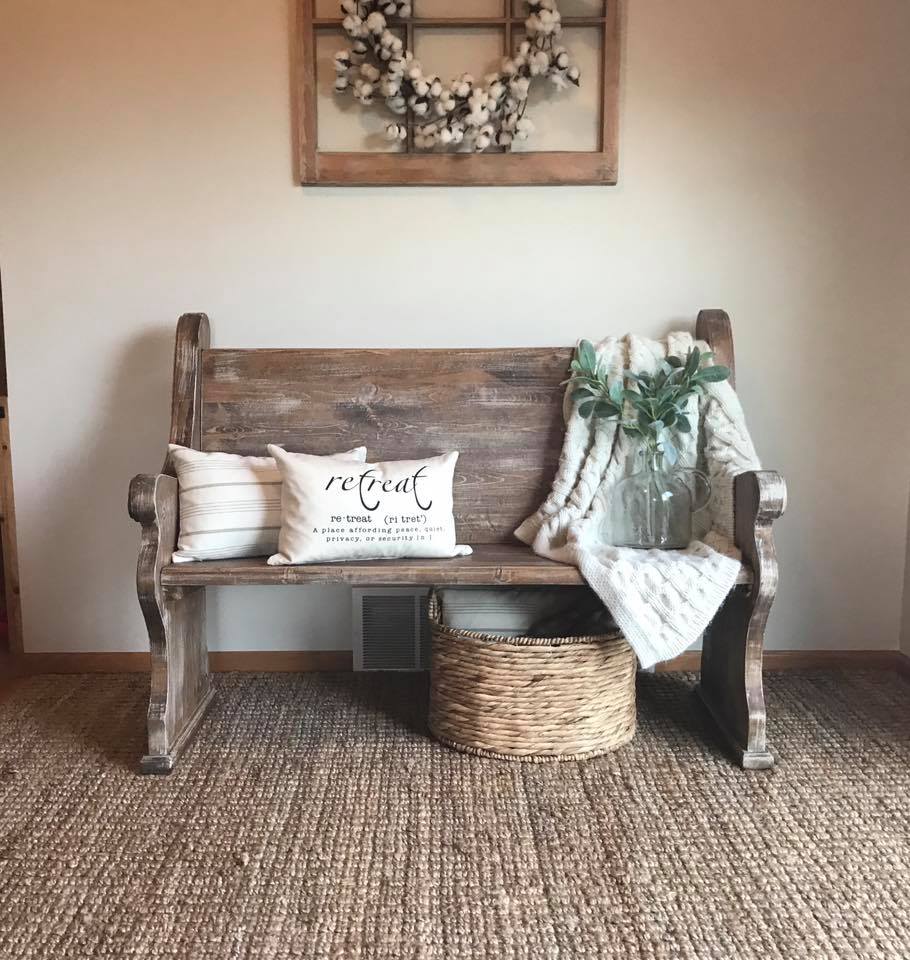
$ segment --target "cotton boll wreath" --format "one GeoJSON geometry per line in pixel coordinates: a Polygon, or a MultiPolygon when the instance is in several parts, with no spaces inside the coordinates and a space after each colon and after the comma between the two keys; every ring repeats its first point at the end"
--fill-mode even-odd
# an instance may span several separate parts
{"type": "MultiPolygon", "coordinates": [[[[580,83],[580,72],[566,48],[557,43],[562,27],[557,0],[528,0],[529,14],[525,22],[526,36],[512,57],[504,59],[500,70],[478,82],[468,73],[445,83],[437,76],[425,73],[420,63],[389,27],[389,19],[407,19],[413,14],[410,0],[342,0],[343,28],[351,40],[351,47],[335,55],[335,91],[340,94],[351,93],[363,106],[371,106],[379,97],[393,114],[414,117],[414,147],[421,150],[440,148],[454,149],[465,143],[478,153],[494,145],[508,151],[515,142],[526,141],[534,130],[533,122],[525,114],[532,82],[546,78],[559,90],[580,83]]],[[[407,121],[388,123],[385,134],[390,141],[406,140],[408,133],[407,121]]]]}

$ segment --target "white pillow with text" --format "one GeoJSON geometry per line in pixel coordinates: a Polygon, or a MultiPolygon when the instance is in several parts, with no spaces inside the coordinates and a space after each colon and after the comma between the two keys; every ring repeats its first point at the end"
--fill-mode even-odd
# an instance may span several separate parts
{"type": "Polygon", "coordinates": [[[282,517],[277,553],[268,559],[271,566],[352,560],[407,558],[446,558],[471,554],[471,548],[457,545],[453,506],[454,471],[458,456],[455,452],[427,459],[357,464],[337,459],[290,453],[277,446],[268,447],[282,475],[282,517]]]}

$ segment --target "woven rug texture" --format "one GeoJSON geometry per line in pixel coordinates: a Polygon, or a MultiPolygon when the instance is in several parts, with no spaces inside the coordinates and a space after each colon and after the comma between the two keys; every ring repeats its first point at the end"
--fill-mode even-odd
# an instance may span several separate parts
{"type": "Polygon", "coordinates": [[[727,759],[693,694],[689,675],[642,676],[639,681],[639,733],[630,745],[597,760],[549,765],[516,764],[461,755],[426,737],[426,680],[414,675],[223,675],[216,678],[218,697],[194,744],[170,778],[139,778],[148,680],[141,676],[36,677],[22,681],[0,703],[0,959],[116,958],[254,960],[560,960],[564,958],[635,958],[639,960],[828,960],[910,957],[910,682],[888,672],[775,673],[767,677],[771,739],[779,762],[771,772],[743,772],[727,759]]]}

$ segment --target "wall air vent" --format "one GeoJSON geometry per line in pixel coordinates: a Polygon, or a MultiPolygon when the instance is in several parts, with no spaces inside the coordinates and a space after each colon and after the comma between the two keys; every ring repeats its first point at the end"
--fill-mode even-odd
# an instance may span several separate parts
{"type": "Polygon", "coordinates": [[[382,670],[415,671],[429,669],[431,634],[427,614],[428,590],[413,588],[354,588],[352,592],[352,608],[353,658],[355,671],[375,671],[382,670]]]}

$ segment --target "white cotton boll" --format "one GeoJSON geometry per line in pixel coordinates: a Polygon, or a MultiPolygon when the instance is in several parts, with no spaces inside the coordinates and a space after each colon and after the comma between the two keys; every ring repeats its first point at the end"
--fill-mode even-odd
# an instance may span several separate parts
{"type": "Polygon", "coordinates": [[[373,82],[377,81],[381,75],[379,70],[373,65],[365,62],[360,68],[360,74],[367,80],[373,82]]]}
{"type": "Polygon", "coordinates": [[[397,12],[397,4],[394,2],[388,2],[383,8],[383,13],[387,16],[395,16],[397,12]]]}
{"type": "Polygon", "coordinates": [[[346,75],[341,75],[336,77],[334,84],[334,88],[337,93],[343,93],[350,87],[350,83],[346,75]]]}
{"type": "Polygon", "coordinates": [[[409,3],[404,3],[399,6],[399,16],[403,18],[409,18],[412,14],[412,5],[409,3]]]}
{"type": "Polygon", "coordinates": [[[388,124],[385,129],[385,139],[389,141],[397,141],[399,138],[399,124],[388,124]]]}
{"type": "Polygon", "coordinates": [[[415,148],[420,149],[424,149],[426,145],[425,139],[419,134],[415,134],[414,139],[414,144],[415,148]]]}
{"type": "Polygon", "coordinates": [[[477,137],[474,143],[474,148],[478,153],[488,148],[491,144],[491,138],[483,133],[477,137]]]}
{"type": "Polygon", "coordinates": [[[350,37],[362,37],[366,32],[365,25],[359,16],[348,16],[343,21],[343,27],[350,37]]]}
{"type": "Polygon", "coordinates": [[[488,90],[490,97],[497,101],[505,95],[506,89],[504,84],[497,79],[490,85],[488,90]]]}
{"type": "Polygon", "coordinates": [[[518,120],[518,113],[508,113],[504,118],[502,126],[505,131],[514,131],[518,120]]]}
{"type": "Polygon", "coordinates": [[[532,65],[537,67],[540,74],[544,72],[550,67],[550,57],[546,51],[541,50],[536,53],[533,58],[532,65]]]}
{"type": "Polygon", "coordinates": [[[380,86],[380,90],[383,96],[387,98],[391,98],[395,97],[399,94],[401,87],[400,81],[397,77],[390,75],[383,76],[380,86]]]}
{"type": "Polygon", "coordinates": [[[487,123],[480,128],[480,134],[492,138],[495,133],[495,129],[492,124],[487,123]]]}
{"type": "Polygon", "coordinates": [[[351,54],[349,50],[343,50],[337,52],[334,57],[334,67],[337,73],[342,73],[348,70],[351,66],[351,54]]]}
{"type": "Polygon", "coordinates": [[[531,45],[529,41],[526,40],[521,42],[519,46],[518,51],[521,56],[526,58],[530,55],[531,51],[531,45]]]}
{"type": "Polygon", "coordinates": [[[569,65],[569,54],[563,50],[556,53],[554,63],[561,69],[566,69],[569,65]]]}
{"type": "Polygon", "coordinates": [[[418,80],[413,83],[414,93],[420,97],[425,97],[429,94],[430,86],[425,80],[418,80]]]}
{"type": "Polygon", "coordinates": [[[408,76],[411,81],[420,81],[422,77],[422,70],[419,64],[413,63],[408,71],[408,76]]]}
{"type": "Polygon", "coordinates": [[[390,47],[396,56],[400,55],[403,49],[403,41],[398,37],[393,37],[390,47]]]}
{"type": "Polygon", "coordinates": [[[507,77],[511,77],[517,74],[518,70],[518,67],[515,60],[511,58],[508,58],[502,61],[502,73],[507,77]]]}
{"type": "Polygon", "coordinates": [[[411,108],[415,115],[419,117],[425,116],[428,111],[428,105],[426,101],[421,100],[414,103],[411,108]]]}
{"type": "Polygon", "coordinates": [[[407,113],[407,102],[403,96],[396,96],[387,99],[386,104],[389,109],[394,113],[398,115],[403,115],[407,113]]]}
{"type": "Polygon", "coordinates": [[[367,18],[365,22],[366,29],[371,33],[377,35],[381,35],[386,26],[386,21],[384,16],[378,12],[372,12],[367,18]]]}
{"type": "Polygon", "coordinates": [[[464,81],[460,81],[455,88],[455,92],[457,96],[463,99],[468,97],[471,92],[471,85],[464,81]]]}
{"type": "Polygon", "coordinates": [[[433,111],[437,116],[441,117],[446,115],[447,111],[446,105],[443,101],[439,100],[434,103],[433,107],[433,111]]]}
{"type": "Polygon", "coordinates": [[[555,88],[559,90],[563,90],[567,88],[568,84],[563,74],[559,72],[554,72],[549,74],[548,78],[555,88]]]}
{"type": "Polygon", "coordinates": [[[448,127],[444,127],[439,133],[439,142],[444,145],[448,145],[452,143],[453,137],[452,131],[448,127]]]}
{"type": "Polygon", "coordinates": [[[439,98],[443,91],[443,87],[441,81],[437,78],[430,84],[429,91],[430,97],[439,98]]]}
{"type": "Polygon", "coordinates": [[[580,77],[580,69],[576,66],[571,66],[566,73],[568,80],[577,85],[579,81],[580,77]]]}
{"type": "Polygon", "coordinates": [[[512,147],[511,146],[513,138],[511,133],[503,130],[498,133],[496,137],[496,142],[498,146],[506,148],[512,147]]]}
{"type": "Polygon", "coordinates": [[[531,118],[524,116],[517,121],[516,128],[519,131],[529,134],[534,132],[535,128],[531,118]]]}
{"type": "Polygon", "coordinates": [[[357,0],[342,0],[341,7],[342,12],[347,15],[357,15],[358,5],[357,0]]]}
{"type": "Polygon", "coordinates": [[[461,125],[451,127],[452,141],[453,145],[457,145],[463,142],[465,135],[465,130],[461,125]]]}
{"type": "Polygon", "coordinates": [[[510,82],[510,90],[514,98],[520,102],[526,100],[529,94],[530,82],[529,78],[523,77],[518,77],[510,82]]]}

